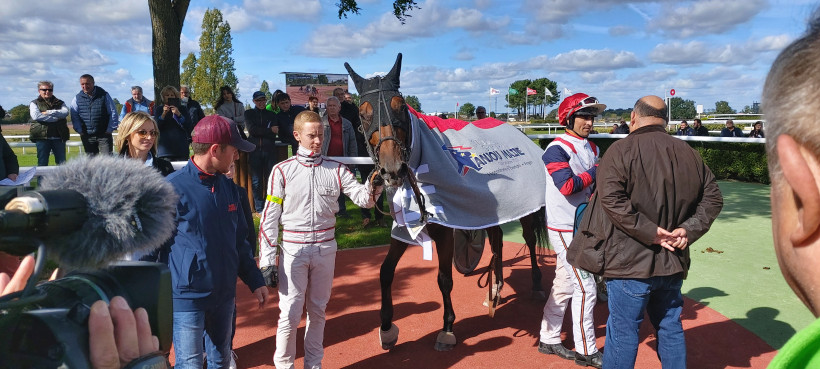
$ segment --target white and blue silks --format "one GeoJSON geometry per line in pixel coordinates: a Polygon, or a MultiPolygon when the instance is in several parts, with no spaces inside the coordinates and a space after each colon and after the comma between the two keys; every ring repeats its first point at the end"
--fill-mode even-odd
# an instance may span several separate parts
{"type": "MultiPolygon", "coordinates": [[[[492,118],[487,118],[470,123],[454,119],[445,119],[419,114],[410,108],[411,130],[410,154],[407,165],[414,173],[428,213],[426,223],[434,223],[458,229],[481,229],[510,222],[538,210],[545,205],[545,195],[546,171],[541,159],[543,151],[525,135],[514,127],[492,118]]],[[[405,181],[393,197],[394,222],[391,236],[400,241],[424,246],[423,259],[432,260],[432,245],[421,216],[420,209],[409,183],[405,181]]]]}

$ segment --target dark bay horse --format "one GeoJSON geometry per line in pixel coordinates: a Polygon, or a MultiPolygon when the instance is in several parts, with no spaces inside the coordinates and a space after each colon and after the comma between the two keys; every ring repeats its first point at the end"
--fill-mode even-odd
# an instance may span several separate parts
{"type": "MultiPolygon", "coordinates": [[[[414,195],[421,206],[422,220],[425,216],[424,197],[420,193],[413,170],[407,165],[410,156],[411,118],[407,104],[398,90],[402,55],[398,54],[397,60],[389,73],[382,77],[362,78],[345,62],[346,67],[360,94],[361,103],[359,109],[362,124],[360,128],[368,141],[368,150],[376,168],[370,177],[381,176],[387,185],[397,189],[407,182],[412,187],[414,195]]],[[[443,298],[444,318],[443,330],[438,334],[434,348],[442,352],[452,349],[457,341],[453,331],[455,316],[450,295],[453,287],[454,228],[430,222],[424,225],[426,233],[434,241],[439,265],[437,280],[443,298]]],[[[390,247],[380,270],[380,279],[382,300],[381,307],[380,341],[383,349],[392,349],[398,340],[398,328],[393,322],[392,284],[397,264],[406,250],[408,243],[399,240],[394,236],[391,240],[390,247]]],[[[541,282],[541,274],[535,255],[536,244],[546,245],[546,234],[544,208],[519,218],[525,239],[529,251],[532,268],[532,288],[534,296],[545,300],[545,294],[541,282]]],[[[488,304],[492,316],[503,284],[502,263],[502,231],[499,225],[486,228],[493,255],[488,273],[488,304]]]]}

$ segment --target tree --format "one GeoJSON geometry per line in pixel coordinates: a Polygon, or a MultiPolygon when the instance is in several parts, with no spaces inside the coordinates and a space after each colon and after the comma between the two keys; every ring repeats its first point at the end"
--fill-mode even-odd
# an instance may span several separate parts
{"type": "MultiPolygon", "coordinates": [[[[182,63],[182,71],[180,75],[180,85],[184,85],[188,86],[192,90],[193,90],[194,79],[197,67],[197,60],[196,55],[191,51],[187,56],[182,63]]],[[[192,96],[195,91],[192,91],[192,96]]]]}
{"type": "Polygon", "coordinates": [[[753,113],[753,109],[749,105],[745,105],[742,111],[742,113],[750,114],[753,113]]]}
{"type": "Polygon", "coordinates": [[[152,27],[152,42],[154,89],[154,96],[160,96],[160,89],[165,86],[179,86],[180,78],[180,36],[190,0],[148,0],[152,27]]]}
{"type": "Polygon", "coordinates": [[[525,79],[516,81],[511,84],[509,94],[507,95],[508,107],[515,109],[520,117],[523,109],[528,109],[529,106],[541,106],[542,110],[538,114],[542,116],[545,106],[551,106],[559,102],[557,83],[547,78],[541,78],[534,80],[525,79]],[[526,94],[527,88],[534,89],[536,94],[527,96],[526,94]],[[545,98],[545,89],[549,90],[550,94],[545,98]]]}
{"type": "Polygon", "coordinates": [[[416,110],[416,111],[421,112],[421,106],[419,101],[417,97],[413,95],[409,95],[405,97],[405,102],[416,110]]]}
{"type": "Polygon", "coordinates": [[[197,66],[192,85],[201,103],[210,105],[215,104],[219,97],[219,89],[223,86],[231,87],[236,97],[240,96],[237,86],[238,81],[235,73],[234,60],[232,56],[232,37],[230,33],[231,28],[227,21],[223,20],[222,13],[217,9],[207,9],[204,15],[202,25],[202,33],[200,37],[200,55],[197,61],[197,66]]]}
{"type": "Polygon", "coordinates": [[[268,82],[265,80],[263,80],[261,85],[260,87],[260,91],[264,93],[265,93],[266,99],[267,101],[271,101],[272,94],[271,94],[268,82]]]}
{"type": "Polygon", "coordinates": [[[475,107],[472,103],[468,102],[464,104],[459,108],[459,114],[462,115],[466,116],[466,118],[469,118],[473,116],[475,111],[475,107]]]}
{"type": "Polygon", "coordinates": [[[115,106],[116,112],[118,113],[122,111],[122,105],[123,105],[117,98],[113,98],[113,102],[115,106]]]}
{"type": "Polygon", "coordinates": [[[726,101],[717,101],[715,104],[715,114],[735,114],[736,112],[735,110],[730,107],[728,102],[726,101]]]}
{"type": "Polygon", "coordinates": [[[328,79],[326,75],[322,74],[321,74],[317,76],[317,83],[320,84],[328,84],[328,79]]]}
{"type": "Polygon", "coordinates": [[[691,100],[684,100],[679,97],[672,97],[670,101],[670,105],[671,119],[691,119],[696,117],[697,113],[695,106],[695,102],[691,100]]]}
{"type": "Polygon", "coordinates": [[[518,116],[522,115],[521,114],[521,110],[525,107],[525,100],[526,88],[531,84],[531,80],[527,79],[522,80],[518,80],[514,82],[510,85],[510,89],[506,97],[508,104],[507,106],[511,108],[516,110],[518,116]]]}
{"type": "Polygon", "coordinates": [[[360,104],[360,96],[356,93],[351,93],[351,97],[352,101],[355,106],[359,106],[360,104]]]}
{"type": "Polygon", "coordinates": [[[8,113],[9,113],[10,117],[9,121],[12,123],[23,123],[28,122],[30,117],[29,106],[21,104],[10,109],[8,113]]]}
{"type": "MultiPolygon", "coordinates": [[[[155,96],[159,96],[159,92],[163,86],[178,86],[180,79],[180,41],[181,33],[190,0],[148,0],[152,27],[152,55],[155,96]]],[[[394,15],[402,22],[409,16],[408,12],[419,8],[413,0],[393,0],[394,15]]],[[[358,14],[359,10],[356,0],[340,0],[337,4],[339,11],[338,18],[347,17],[347,13],[358,14]]]]}

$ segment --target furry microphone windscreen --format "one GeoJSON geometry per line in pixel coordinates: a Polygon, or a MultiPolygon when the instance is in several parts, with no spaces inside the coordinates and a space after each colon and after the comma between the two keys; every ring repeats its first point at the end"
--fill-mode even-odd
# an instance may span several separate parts
{"type": "Polygon", "coordinates": [[[109,262],[121,259],[126,255],[138,251],[150,251],[159,247],[172,236],[175,226],[175,215],[178,196],[173,187],[154,169],[137,160],[106,155],[95,155],[72,159],[44,176],[39,190],[67,189],[81,193],[87,201],[88,220],[76,231],[61,235],[44,235],[47,249],[62,266],[78,269],[92,269],[106,266],[109,262]]]}

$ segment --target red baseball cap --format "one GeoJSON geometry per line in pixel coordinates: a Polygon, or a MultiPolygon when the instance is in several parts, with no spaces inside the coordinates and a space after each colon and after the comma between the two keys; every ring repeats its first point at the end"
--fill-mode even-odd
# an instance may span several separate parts
{"type": "Polygon", "coordinates": [[[210,115],[200,120],[194,128],[192,140],[195,143],[218,144],[229,144],[244,152],[253,152],[257,146],[242,138],[235,122],[219,115],[210,115]]]}
{"type": "Polygon", "coordinates": [[[580,110],[589,108],[595,115],[599,115],[606,109],[606,105],[600,104],[596,98],[583,93],[577,93],[566,98],[560,103],[558,113],[559,123],[564,126],[567,126],[569,117],[580,110]]]}

